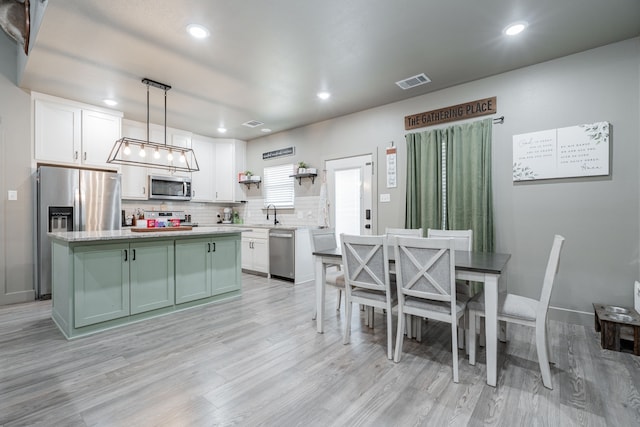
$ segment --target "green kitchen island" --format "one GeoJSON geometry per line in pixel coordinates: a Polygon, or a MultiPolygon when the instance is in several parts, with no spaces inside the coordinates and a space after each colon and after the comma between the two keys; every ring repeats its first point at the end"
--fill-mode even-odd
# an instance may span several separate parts
{"type": "Polygon", "coordinates": [[[52,241],[52,318],[67,339],[73,338],[196,306],[240,297],[241,291],[241,233],[251,229],[216,227],[199,227],[185,231],[133,232],[129,229],[106,231],[48,233],[52,241]]]}

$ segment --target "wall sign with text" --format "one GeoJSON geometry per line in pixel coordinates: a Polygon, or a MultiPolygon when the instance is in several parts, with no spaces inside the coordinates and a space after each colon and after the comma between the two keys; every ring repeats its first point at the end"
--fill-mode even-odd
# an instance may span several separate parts
{"type": "Polygon", "coordinates": [[[570,177],[601,176],[609,174],[609,146],[610,124],[605,121],[595,123],[541,131],[513,136],[513,181],[520,181],[570,177]]]}
{"type": "Polygon", "coordinates": [[[495,114],[497,111],[497,97],[491,97],[465,103],[426,112],[405,116],[405,130],[409,130],[453,121],[457,121],[485,115],[495,114]]]}

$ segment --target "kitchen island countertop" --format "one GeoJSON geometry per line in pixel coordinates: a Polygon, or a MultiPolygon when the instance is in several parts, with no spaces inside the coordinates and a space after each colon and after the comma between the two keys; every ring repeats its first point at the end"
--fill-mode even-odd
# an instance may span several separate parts
{"type": "Polygon", "coordinates": [[[179,237],[183,238],[203,236],[233,234],[251,231],[250,227],[196,227],[191,230],[171,231],[163,231],[139,233],[133,232],[129,229],[115,230],[91,231],[78,231],[60,232],[48,233],[51,239],[67,242],[85,242],[108,241],[157,238],[172,238],[179,237]]]}

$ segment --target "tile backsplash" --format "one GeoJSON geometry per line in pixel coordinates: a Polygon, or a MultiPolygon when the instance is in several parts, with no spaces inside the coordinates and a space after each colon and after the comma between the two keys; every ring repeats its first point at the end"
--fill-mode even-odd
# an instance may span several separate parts
{"type": "MultiPolygon", "coordinates": [[[[137,209],[149,211],[179,210],[191,215],[192,222],[200,224],[216,224],[219,220],[218,215],[222,216],[224,207],[230,207],[239,214],[245,224],[271,224],[273,209],[270,209],[270,220],[267,221],[263,198],[251,198],[246,203],[238,204],[223,204],[192,202],[180,202],[166,201],[122,200],[122,206],[127,216],[135,213],[137,209]]],[[[278,209],[277,217],[281,225],[298,226],[317,226],[322,225],[320,219],[320,196],[295,197],[295,209],[278,209]]]]}

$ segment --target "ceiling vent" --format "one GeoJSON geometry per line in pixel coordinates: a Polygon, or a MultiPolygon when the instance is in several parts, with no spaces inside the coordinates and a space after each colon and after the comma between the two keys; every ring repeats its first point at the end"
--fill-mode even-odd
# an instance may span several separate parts
{"type": "Polygon", "coordinates": [[[405,90],[424,84],[431,82],[431,81],[423,72],[422,74],[416,75],[400,81],[396,82],[397,85],[404,90],[405,90]]]}
{"type": "Polygon", "coordinates": [[[254,128],[259,126],[264,125],[264,123],[256,120],[251,120],[242,124],[242,125],[250,128],[254,128]]]}

